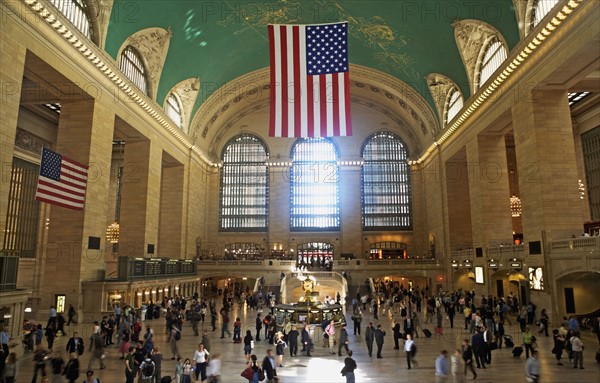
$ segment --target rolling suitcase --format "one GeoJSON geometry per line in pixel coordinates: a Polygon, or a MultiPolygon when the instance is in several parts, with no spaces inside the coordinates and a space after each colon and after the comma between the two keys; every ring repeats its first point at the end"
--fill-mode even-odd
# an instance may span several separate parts
{"type": "Polygon", "coordinates": [[[423,329],[422,331],[426,338],[430,338],[432,335],[431,331],[428,329],[423,329]]]}
{"type": "Polygon", "coordinates": [[[513,338],[509,335],[505,335],[504,338],[504,342],[507,348],[509,348],[514,347],[514,343],[513,338]]]}
{"type": "Polygon", "coordinates": [[[512,351],[513,357],[520,357],[523,352],[523,348],[521,347],[514,347],[512,351]]]}

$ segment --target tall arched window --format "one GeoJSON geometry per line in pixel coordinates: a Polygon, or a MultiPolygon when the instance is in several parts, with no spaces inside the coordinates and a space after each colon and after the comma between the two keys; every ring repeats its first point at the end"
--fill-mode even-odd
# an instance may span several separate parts
{"type": "Polygon", "coordinates": [[[459,112],[463,106],[463,98],[461,92],[456,88],[452,88],[448,93],[447,103],[445,109],[446,115],[445,120],[445,124],[448,124],[459,112]]]}
{"type": "Polygon", "coordinates": [[[247,232],[262,232],[267,230],[268,216],[268,194],[269,190],[268,177],[268,169],[264,161],[268,159],[266,145],[258,138],[249,134],[241,134],[231,139],[225,146],[222,157],[223,163],[221,174],[220,205],[220,231],[247,232]]]}
{"type": "Polygon", "coordinates": [[[165,105],[165,112],[170,119],[179,127],[182,128],[182,109],[181,104],[177,95],[173,93],[170,93],[166,100],[165,105]]]}
{"type": "Polygon", "coordinates": [[[132,46],[128,46],[121,52],[120,68],[124,75],[145,94],[148,94],[148,84],[146,70],[140,55],[132,46]]]}
{"type": "Polygon", "coordinates": [[[532,9],[531,21],[532,23],[532,29],[539,24],[544,17],[551,11],[560,0],[533,0],[534,3],[532,9]]]}
{"type": "Polygon", "coordinates": [[[336,148],[330,140],[322,138],[307,138],[298,140],[292,150],[292,166],[290,172],[291,195],[290,208],[290,231],[316,231],[339,230],[340,222],[338,187],[338,167],[337,163],[338,155],[336,148]]]}
{"type": "Polygon", "coordinates": [[[368,139],[363,148],[362,187],[363,225],[364,230],[412,230],[411,182],[407,151],[405,146],[401,139],[392,133],[380,132],[368,139]]]}
{"type": "Polygon", "coordinates": [[[50,0],[51,3],[84,35],[91,40],[93,33],[88,10],[87,5],[84,0],[50,0]]]}
{"type": "Polygon", "coordinates": [[[490,78],[493,74],[507,58],[507,52],[506,48],[499,39],[495,38],[496,39],[491,40],[485,49],[485,52],[481,64],[480,71],[479,88],[483,86],[490,78]]]}

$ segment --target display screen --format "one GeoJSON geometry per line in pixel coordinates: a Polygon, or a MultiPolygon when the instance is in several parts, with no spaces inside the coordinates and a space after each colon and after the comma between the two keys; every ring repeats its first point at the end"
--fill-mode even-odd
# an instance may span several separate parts
{"type": "Polygon", "coordinates": [[[528,269],[528,273],[529,285],[531,290],[544,290],[544,278],[543,271],[542,267],[529,267],[528,269]]]}
{"type": "Polygon", "coordinates": [[[475,282],[478,284],[484,284],[484,280],[483,267],[481,266],[475,266],[475,282]]]}

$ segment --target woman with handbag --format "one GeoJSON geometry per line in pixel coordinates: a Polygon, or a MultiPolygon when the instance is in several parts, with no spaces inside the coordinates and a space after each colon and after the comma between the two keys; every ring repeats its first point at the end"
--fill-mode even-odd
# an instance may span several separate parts
{"type": "Polygon", "coordinates": [[[554,329],[553,332],[554,346],[552,350],[552,353],[556,355],[555,356],[557,361],[557,365],[563,365],[561,361],[563,350],[565,347],[565,338],[559,333],[558,329],[554,329]]]}
{"type": "Polygon", "coordinates": [[[250,362],[246,368],[241,374],[241,376],[248,380],[249,383],[258,383],[262,380],[264,380],[264,373],[257,363],[257,359],[256,355],[252,354],[250,358],[250,362]]]}

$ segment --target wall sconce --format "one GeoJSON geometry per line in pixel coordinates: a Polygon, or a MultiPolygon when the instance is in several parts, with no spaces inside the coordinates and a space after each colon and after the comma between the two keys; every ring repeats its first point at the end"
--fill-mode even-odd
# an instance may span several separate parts
{"type": "Polygon", "coordinates": [[[464,267],[470,269],[473,267],[472,262],[470,260],[466,260],[464,263],[464,267]]]}
{"type": "Polygon", "coordinates": [[[488,263],[489,268],[493,269],[494,270],[498,270],[499,266],[498,261],[493,260],[495,259],[490,259],[490,261],[488,263]]]}
{"type": "Polygon", "coordinates": [[[452,268],[457,269],[459,268],[459,262],[456,260],[452,260],[451,263],[452,268]]]}
{"type": "Polygon", "coordinates": [[[142,296],[142,292],[138,292],[137,295],[138,296],[142,296]]]}

